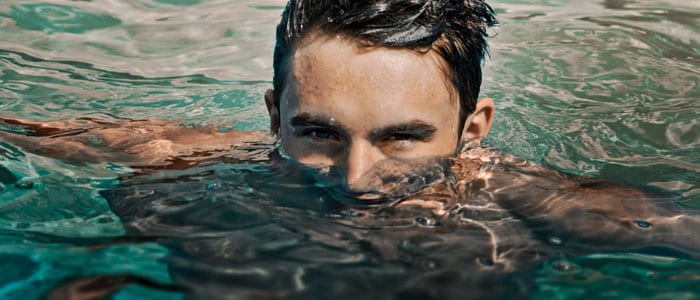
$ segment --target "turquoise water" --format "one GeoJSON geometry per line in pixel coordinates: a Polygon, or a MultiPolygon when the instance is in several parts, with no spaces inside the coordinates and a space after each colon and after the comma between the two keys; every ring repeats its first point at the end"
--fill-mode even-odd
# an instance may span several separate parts
{"type": "MultiPolygon", "coordinates": [[[[76,165],[26,152],[0,140],[0,267],[0,299],[38,299],[72,278],[126,273],[141,278],[116,291],[116,299],[201,297],[290,295],[294,298],[373,295],[386,298],[387,286],[399,287],[398,295],[420,295],[420,291],[441,290],[456,298],[483,295],[537,299],[624,298],[694,299],[700,297],[700,261],[680,254],[661,251],[646,253],[595,250],[579,255],[555,254],[514,273],[469,276],[474,270],[468,266],[456,274],[444,266],[460,266],[464,248],[475,243],[466,230],[417,232],[413,216],[384,219],[337,207],[326,213],[328,201],[303,175],[266,161],[221,163],[177,172],[157,172],[148,176],[130,178],[131,168],[108,163],[76,165]],[[367,241],[396,241],[400,248],[371,246],[367,241]],[[132,219],[121,219],[112,211],[133,209],[132,219]],[[125,229],[124,223],[141,226],[146,233],[125,229]],[[451,256],[425,255],[424,242],[437,254],[451,256]],[[110,199],[123,199],[121,206],[108,203],[110,199]],[[145,190],[157,195],[137,196],[145,190]],[[155,213],[133,207],[154,208],[155,213]]],[[[593,1],[493,1],[501,25],[494,30],[482,94],[496,100],[498,112],[488,143],[508,152],[578,175],[619,180],[636,186],[661,189],[681,195],[678,205],[700,209],[700,29],[700,6],[690,1],[593,1]]],[[[212,124],[244,130],[266,129],[267,119],[261,96],[271,83],[274,29],[284,1],[46,1],[11,1],[0,1],[0,116],[47,121],[88,116],[109,118],[108,114],[125,117],[182,120],[185,125],[212,124]]]]}

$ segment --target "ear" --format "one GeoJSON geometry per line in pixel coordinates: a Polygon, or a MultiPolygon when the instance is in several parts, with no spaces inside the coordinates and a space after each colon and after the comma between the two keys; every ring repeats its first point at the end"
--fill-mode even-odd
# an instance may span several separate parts
{"type": "Polygon", "coordinates": [[[280,124],[279,109],[275,103],[275,95],[273,89],[268,89],[265,94],[265,102],[270,118],[270,129],[273,134],[279,135],[279,128],[280,124]]]}
{"type": "Polygon", "coordinates": [[[471,143],[475,142],[478,143],[487,135],[492,123],[494,114],[495,107],[491,98],[483,98],[477,102],[475,110],[466,120],[462,134],[462,143],[471,143]]]}

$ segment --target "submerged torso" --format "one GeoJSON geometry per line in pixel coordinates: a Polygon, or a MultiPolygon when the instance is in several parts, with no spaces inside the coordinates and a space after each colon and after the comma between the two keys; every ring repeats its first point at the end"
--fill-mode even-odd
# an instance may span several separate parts
{"type": "Polygon", "coordinates": [[[377,200],[353,199],[353,194],[337,185],[328,184],[316,170],[305,169],[276,156],[273,141],[266,143],[244,145],[221,157],[229,163],[206,164],[183,170],[150,170],[140,175],[123,179],[120,187],[103,193],[132,236],[153,238],[174,250],[167,262],[176,281],[195,290],[196,295],[205,296],[233,290],[250,295],[289,295],[305,297],[309,284],[319,285],[310,289],[318,293],[321,285],[331,295],[394,295],[404,293],[424,293],[459,298],[465,287],[497,285],[499,290],[518,289],[527,294],[527,279],[515,278],[510,287],[502,285],[513,272],[530,267],[545,260],[598,250],[623,251],[659,246],[674,251],[697,253],[687,247],[658,237],[677,235],[687,229],[700,229],[696,224],[675,229],[673,222],[681,214],[662,209],[660,205],[672,206],[673,197],[639,190],[621,184],[566,175],[491,148],[480,147],[467,150],[450,159],[429,158],[413,161],[384,163],[365,179],[368,186],[383,187],[386,198],[377,200]],[[445,290],[434,290],[435,282],[443,282],[445,290]],[[256,164],[239,162],[255,158],[256,164]]]}

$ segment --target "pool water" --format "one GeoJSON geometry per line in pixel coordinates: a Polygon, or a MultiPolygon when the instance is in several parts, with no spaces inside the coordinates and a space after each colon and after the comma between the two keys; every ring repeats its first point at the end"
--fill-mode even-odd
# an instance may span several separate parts
{"type": "MultiPolygon", "coordinates": [[[[584,254],[559,251],[559,237],[541,241],[542,257],[509,271],[488,269],[495,262],[478,259],[486,238],[481,231],[440,220],[424,212],[400,211],[379,207],[360,208],[333,200],[308,174],[291,165],[269,160],[266,151],[251,150],[232,159],[179,171],[157,170],[137,177],[129,167],[110,163],[77,165],[23,151],[9,142],[0,140],[0,299],[35,299],[55,294],[80,278],[113,278],[98,283],[125,281],[111,296],[117,299],[246,298],[267,297],[298,298],[478,298],[489,297],[545,299],[622,298],[695,299],[700,297],[700,259],[668,249],[641,252],[593,248],[584,254]]],[[[692,1],[522,1],[491,1],[501,24],[492,31],[490,58],[486,62],[482,95],[495,99],[498,113],[487,143],[508,152],[571,174],[622,181],[638,187],[667,191],[680,196],[673,205],[700,210],[700,5],[692,1]]],[[[246,0],[0,1],[0,116],[46,121],[83,117],[163,118],[182,121],[183,127],[210,124],[244,130],[265,130],[268,125],[262,97],[271,84],[274,29],[285,1],[278,0],[246,0]]],[[[1,130],[16,130],[1,123],[1,130]]],[[[513,234],[513,243],[524,239],[513,234]]]]}

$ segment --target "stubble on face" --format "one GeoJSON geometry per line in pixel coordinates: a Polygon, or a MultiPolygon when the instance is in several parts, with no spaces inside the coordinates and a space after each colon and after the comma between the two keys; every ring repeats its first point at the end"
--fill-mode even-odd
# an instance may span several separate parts
{"type": "Polygon", "coordinates": [[[459,103],[456,91],[446,78],[441,64],[442,60],[434,51],[425,53],[407,49],[397,49],[382,47],[368,47],[345,37],[316,34],[310,36],[300,44],[293,55],[287,86],[280,96],[280,135],[283,149],[294,159],[304,164],[337,166],[349,173],[358,168],[366,172],[367,165],[385,159],[411,159],[430,156],[448,156],[454,154],[457,145],[459,125],[459,103]]]}

